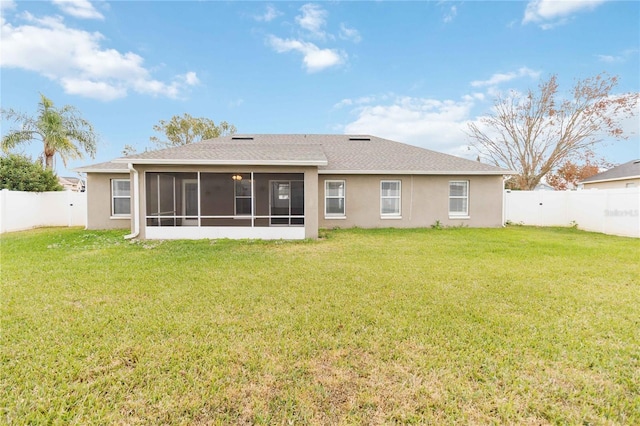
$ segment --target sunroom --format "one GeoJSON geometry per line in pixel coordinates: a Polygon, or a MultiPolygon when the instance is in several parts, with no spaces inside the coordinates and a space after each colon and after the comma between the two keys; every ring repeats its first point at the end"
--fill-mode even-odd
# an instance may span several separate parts
{"type": "Polygon", "coordinates": [[[155,239],[190,238],[228,238],[305,239],[305,173],[245,172],[225,172],[205,171],[191,172],[149,171],[144,173],[144,221],[146,238],[155,239]]]}

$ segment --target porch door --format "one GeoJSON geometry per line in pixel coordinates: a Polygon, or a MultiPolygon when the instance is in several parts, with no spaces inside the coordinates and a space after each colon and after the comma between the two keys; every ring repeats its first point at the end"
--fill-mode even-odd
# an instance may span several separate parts
{"type": "Polygon", "coordinates": [[[198,183],[197,179],[184,179],[182,182],[182,216],[187,216],[182,219],[182,226],[198,226],[198,183]]]}
{"type": "Polygon", "coordinates": [[[270,225],[304,225],[304,217],[299,217],[293,218],[290,216],[304,216],[304,181],[299,181],[272,181],[270,187],[270,214],[271,216],[270,225]]]}
{"type": "Polygon", "coordinates": [[[273,225],[289,225],[289,217],[276,217],[279,216],[289,216],[290,206],[290,194],[291,190],[289,181],[272,181],[270,189],[271,194],[270,201],[270,217],[271,215],[270,224],[273,225]]]}

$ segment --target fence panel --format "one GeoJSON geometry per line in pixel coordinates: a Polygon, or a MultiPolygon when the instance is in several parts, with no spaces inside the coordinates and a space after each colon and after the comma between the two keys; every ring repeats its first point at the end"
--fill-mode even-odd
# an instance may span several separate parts
{"type": "Polygon", "coordinates": [[[0,192],[0,233],[22,230],[45,226],[86,226],[86,216],[87,208],[86,193],[67,191],[45,192],[39,193],[16,191],[10,191],[5,189],[0,192]]]}
{"type": "Polygon", "coordinates": [[[615,235],[634,237],[640,238],[640,188],[627,188],[625,189],[612,189],[569,191],[506,191],[505,196],[505,220],[514,223],[538,226],[571,226],[575,224],[581,229],[615,235]]]}

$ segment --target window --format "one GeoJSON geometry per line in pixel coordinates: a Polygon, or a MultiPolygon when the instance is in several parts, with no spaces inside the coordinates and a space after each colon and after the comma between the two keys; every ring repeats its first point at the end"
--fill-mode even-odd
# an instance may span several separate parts
{"type": "Polygon", "coordinates": [[[111,195],[112,199],[111,206],[111,212],[112,216],[130,216],[130,179],[111,179],[111,195]]]}
{"type": "Polygon", "coordinates": [[[635,182],[628,182],[630,183],[626,183],[625,187],[628,188],[634,188],[636,186],[635,182]]]}
{"type": "Polygon", "coordinates": [[[325,215],[329,217],[345,217],[345,180],[327,180],[325,183],[325,215]]]}
{"type": "Polygon", "coordinates": [[[468,217],[468,197],[469,181],[449,181],[449,215],[453,217],[468,217]]]}
{"type": "Polygon", "coordinates": [[[400,217],[401,213],[401,180],[395,180],[393,181],[381,181],[380,192],[380,212],[382,217],[400,217]]]}
{"type": "Polygon", "coordinates": [[[235,180],[235,215],[251,215],[252,211],[252,181],[249,179],[245,179],[241,180],[235,180]]]}

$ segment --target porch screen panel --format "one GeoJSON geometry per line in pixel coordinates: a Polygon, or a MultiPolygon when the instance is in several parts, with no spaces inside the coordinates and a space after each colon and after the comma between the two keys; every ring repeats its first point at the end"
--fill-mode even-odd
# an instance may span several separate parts
{"type": "Polygon", "coordinates": [[[145,182],[147,221],[147,226],[181,226],[183,223],[182,215],[186,208],[181,204],[189,202],[189,214],[194,213],[197,215],[197,198],[195,201],[195,207],[193,198],[189,199],[183,197],[183,180],[190,180],[192,181],[197,179],[197,173],[174,173],[150,172],[146,174],[145,182]]]}
{"type": "MultiPolygon", "coordinates": [[[[291,181],[291,216],[304,216],[304,181],[291,181]]],[[[291,224],[300,225],[304,225],[304,218],[291,218],[291,224]]]]}
{"type": "Polygon", "coordinates": [[[146,207],[147,216],[158,216],[158,192],[157,187],[158,173],[146,173],[145,178],[146,207]]]}
{"type": "Polygon", "coordinates": [[[236,180],[235,185],[235,214],[237,215],[244,216],[251,215],[252,211],[252,183],[250,176],[241,180],[236,180]]]}
{"type": "Polygon", "coordinates": [[[228,173],[200,173],[200,186],[201,226],[236,226],[245,225],[233,220],[235,206],[235,180],[231,177],[236,174],[228,173]]]}

